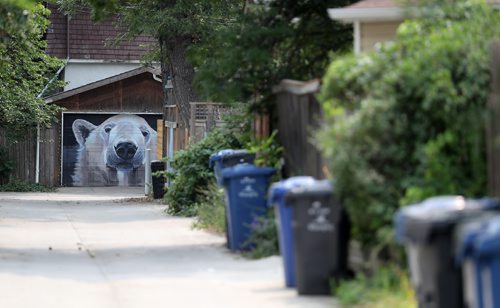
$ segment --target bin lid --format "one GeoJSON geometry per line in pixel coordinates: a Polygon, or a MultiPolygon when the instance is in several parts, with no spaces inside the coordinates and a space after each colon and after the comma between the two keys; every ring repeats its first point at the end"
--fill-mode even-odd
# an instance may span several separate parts
{"type": "Polygon", "coordinates": [[[255,156],[255,153],[250,153],[245,149],[240,149],[236,150],[231,150],[231,152],[226,152],[221,155],[221,158],[222,160],[235,157],[242,157],[251,156],[255,156]]]}
{"type": "Polygon", "coordinates": [[[294,187],[284,194],[288,201],[297,198],[309,196],[317,196],[332,195],[334,190],[333,189],[333,181],[327,179],[325,180],[313,180],[309,185],[294,187]]]}
{"type": "Polygon", "coordinates": [[[500,209],[500,201],[497,199],[486,198],[478,199],[467,199],[462,196],[439,196],[437,197],[429,198],[418,204],[410,205],[399,210],[394,217],[394,221],[396,232],[396,240],[402,243],[409,241],[430,241],[435,234],[451,231],[455,224],[465,218],[470,218],[479,216],[486,210],[496,210],[500,209]]]}
{"type": "Polygon", "coordinates": [[[268,203],[270,207],[271,206],[276,203],[281,201],[283,199],[286,192],[295,187],[307,186],[312,184],[316,180],[310,176],[297,176],[293,177],[272,184],[269,190],[269,199],[268,203]]]}
{"type": "Polygon", "coordinates": [[[222,171],[222,179],[225,180],[230,178],[248,176],[269,176],[273,175],[276,171],[274,168],[266,167],[258,167],[252,164],[245,163],[243,164],[239,164],[232,167],[224,168],[222,171]]]}
{"type": "Polygon", "coordinates": [[[461,228],[459,234],[458,233],[456,259],[458,263],[462,263],[464,259],[468,257],[479,258],[487,258],[500,255],[500,215],[495,215],[476,220],[466,224],[461,228]]]}
{"type": "Polygon", "coordinates": [[[165,162],[161,160],[154,160],[152,161],[151,162],[151,166],[164,166],[165,164],[165,162]]]}
{"type": "Polygon", "coordinates": [[[224,155],[229,154],[235,151],[236,150],[230,149],[224,149],[212,154],[211,155],[209,161],[209,167],[212,168],[215,166],[215,162],[218,161],[220,161],[224,155]]]}

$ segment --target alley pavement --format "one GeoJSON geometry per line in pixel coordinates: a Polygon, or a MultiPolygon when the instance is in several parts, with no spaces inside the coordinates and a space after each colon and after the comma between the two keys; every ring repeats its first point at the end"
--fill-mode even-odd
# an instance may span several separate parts
{"type": "Polygon", "coordinates": [[[33,307],[67,308],[84,307],[92,308],[139,307],[274,307],[335,307],[335,301],[329,296],[297,296],[295,290],[284,288],[281,260],[278,256],[257,260],[248,260],[225,249],[223,236],[192,229],[193,219],[165,215],[163,205],[142,200],[143,194],[140,188],[61,188],[55,193],[0,193],[0,308],[33,307]]]}

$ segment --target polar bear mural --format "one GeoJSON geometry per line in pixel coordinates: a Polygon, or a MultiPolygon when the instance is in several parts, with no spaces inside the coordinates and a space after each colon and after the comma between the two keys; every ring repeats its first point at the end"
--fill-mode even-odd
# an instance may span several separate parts
{"type": "Polygon", "coordinates": [[[151,153],[156,153],[157,132],[140,116],[126,114],[128,115],[116,115],[109,118],[97,126],[84,119],[76,119],[72,125],[74,136],[79,146],[77,152],[76,163],[72,176],[73,186],[125,186],[140,185],[144,180],[145,149],[151,149],[151,153]]]}

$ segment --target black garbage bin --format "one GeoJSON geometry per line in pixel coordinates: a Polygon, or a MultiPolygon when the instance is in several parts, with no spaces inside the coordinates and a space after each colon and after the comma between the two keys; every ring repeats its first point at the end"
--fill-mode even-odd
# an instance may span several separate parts
{"type": "Polygon", "coordinates": [[[315,180],[308,185],[292,189],[285,194],[285,201],[293,207],[292,216],[292,226],[294,246],[296,281],[298,294],[330,294],[330,279],[338,280],[346,278],[349,274],[348,265],[348,245],[350,237],[350,221],[345,210],[336,199],[333,190],[332,182],[328,180],[315,180]]]}
{"type": "Polygon", "coordinates": [[[485,215],[485,211],[500,209],[500,203],[492,199],[466,199],[461,196],[443,196],[428,199],[421,203],[405,207],[397,212],[394,218],[396,231],[396,239],[400,242],[405,244],[407,253],[412,283],[418,300],[419,307],[434,308],[464,307],[461,270],[455,261],[454,254],[454,236],[455,228],[459,223],[485,215]]]}
{"type": "MultiPolygon", "coordinates": [[[[164,185],[165,187],[165,177],[163,176],[156,176],[152,175],[152,181],[153,195],[154,199],[162,199],[165,192],[164,185]]],[[[154,174],[156,172],[161,171],[165,171],[165,163],[162,161],[156,160],[151,162],[151,173],[154,174]]]]}

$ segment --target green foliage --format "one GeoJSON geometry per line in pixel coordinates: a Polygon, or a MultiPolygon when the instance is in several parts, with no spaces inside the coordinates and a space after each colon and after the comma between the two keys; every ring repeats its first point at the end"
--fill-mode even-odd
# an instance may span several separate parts
{"type": "Polygon", "coordinates": [[[250,152],[256,153],[255,165],[259,166],[263,166],[272,167],[278,169],[280,168],[281,160],[282,156],[283,148],[276,139],[277,131],[275,130],[270,136],[259,140],[254,140],[248,143],[247,147],[250,152]]]}
{"type": "Polygon", "coordinates": [[[207,186],[207,190],[202,192],[200,197],[201,201],[195,205],[197,217],[193,227],[203,229],[219,233],[224,233],[226,228],[225,221],[225,196],[224,189],[215,184],[212,180],[207,186]]]}
{"type": "Polygon", "coordinates": [[[15,166],[15,162],[9,158],[8,153],[6,149],[2,147],[0,147],[0,183],[4,183],[8,181],[9,177],[15,166]]]}
{"type": "Polygon", "coordinates": [[[354,1],[342,0],[318,1],[297,1],[275,0],[273,1],[263,1],[245,2],[247,6],[234,15],[235,21],[215,29],[195,48],[191,48],[190,59],[197,67],[195,82],[199,93],[210,100],[226,102],[240,101],[267,104],[272,103],[272,87],[285,78],[305,80],[321,76],[331,53],[349,48],[351,44],[352,32],[350,27],[332,21],[327,14],[327,8],[344,6],[354,1]]]}
{"type": "Polygon", "coordinates": [[[343,307],[358,307],[383,308],[387,307],[404,308],[417,307],[417,305],[410,281],[407,273],[396,267],[392,266],[386,266],[378,269],[372,276],[368,277],[361,273],[358,274],[354,280],[342,281],[336,286],[332,286],[332,292],[337,298],[343,307]]]}
{"type": "Polygon", "coordinates": [[[55,191],[55,189],[50,187],[47,187],[43,185],[34,183],[31,183],[17,179],[11,179],[8,183],[0,185],[0,191],[9,192],[50,192],[55,191]]]}
{"type": "Polygon", "coordinates": [[[274,255],[279,255],[279,250],[277,228],[273,211],[271,209],[266,215],[257,217],[250,227],[251,233],[249,238],[244,244],[244,246],[249,247],[249,251],[244,253],[244,256],[251,259],[258,259],[274,255]]]}
{"type": "Polygon", "coordinates": [[[109,16],[117,14],[120,18],[118,22],[129,30],[124,35],[128,37],[134,37],[138,35],[145,34],[164,40],[167,40],[181,36],[187,37],[191,37],[197,40],[206,33],[216,29],[221,25],[231,21],[232,16],[231,11],[237,9],[241,6],[241,2],[228,0],[219,1],[207,0],[177,0],[173,1],[151,0],[130,0],[122,1],[114,0],[110,1],[106,0],[57,0],[57,3],[63,7],[66,11],[74,11],[82,7],[89,7],[91,8],[94,19],[99,20],[109,16]]]}
{"type": "Polygon", "coordinates": [[[175,170],[173,174],[167,174],[171,181],[171,183],[164,198],[168,206],[168,213],[172,214],[192,216],[196,213],[194,205],[203,201],[203,193],[206,189],[208,184],[214,177],[213,172],[209,166],[209,159],[210,155],[223,149],[228,148],[232,148],[236,149],[241,148],[241,144],[232,133],[228,132],[224,133],[220,130],[214,130],[204,139],[198,143],[192,144],[186,149],[176,153],[171,164],[173,169],[175,170]]]}
{"type": "MultiPolygon", "coordinates": [[[[45,53],[46,43],[43,36],[48,25],[47,17],[49,12],[42,4],[30,4],[26,1],[22,1],[16,4],[2,2],[0,6],[0,128],[4,129],[12,137],[22,137],[28,129],[38,124],[49,125],[58,107],[44,103],[44,99],[38,98],[39,94],[61,65],[61,61],[49,56],[45,53]]],[[[61,83],[56,83],[52,86],[57,87],[61,83]]]]}
{"type": "Polygon", "coordinates": [[[449,4],[438,1],[426,1],[428,6],[418,9],[418,18],[406,21],[399,27],[397,37],[394,42],[380,46],[378,50],[357,56],[349,55],[332,63],[325,77],[320,98],[323,103],[328,123],[319,138],[336,183],[337,193],[351,214],[354,236],[367,247],[374,246],[391,227],[393,214],[398,207],[430,196],[442,194],[462,194],[470,197],[481,196],[486,193],[486,179],[484,127],[485,114],[490,82],[488,50],[490,42],[500,34],[500,12],[480,2],[463,0],[449,4]]]}

